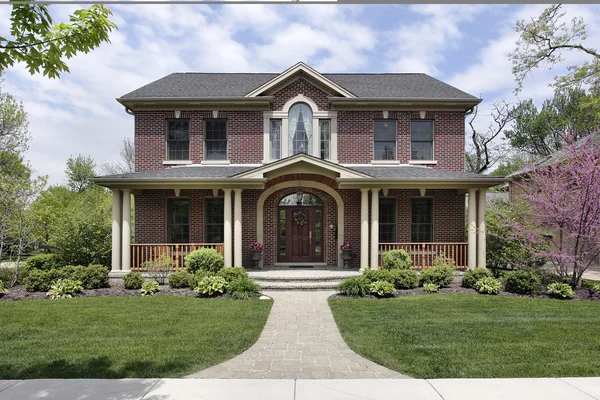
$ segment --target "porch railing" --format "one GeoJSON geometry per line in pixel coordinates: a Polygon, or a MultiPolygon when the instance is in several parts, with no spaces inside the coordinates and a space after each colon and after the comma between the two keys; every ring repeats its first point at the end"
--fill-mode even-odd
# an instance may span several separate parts
{"type": "Polygon", "coordinates": [[[181,244],[131,244],[131,270],[143,270],[142,264],[146,261],[155,260],[163,256],[171,257],[173,261],[173,268],[176,270],[184,267],[184,257],[193,251],[202,248],[215,248],[220,254],[224,254],[224,245],[221,243],[183,243],[181,244]]]}
{"type": "Polygon", "coordinates": [[[412,260],[413,265],[412,268],[417,269],[423,269],[432,268],[435,257],[443,252],[446,257],[452,258],[455,262],[456,268],[463,269],[467,269],[467,249],[468,243],[464,242],[458,243],[379,243],[379,266],[383,265],[383,254],[388,251],[398,249],[402,249],[408,252],[412,260]]]}

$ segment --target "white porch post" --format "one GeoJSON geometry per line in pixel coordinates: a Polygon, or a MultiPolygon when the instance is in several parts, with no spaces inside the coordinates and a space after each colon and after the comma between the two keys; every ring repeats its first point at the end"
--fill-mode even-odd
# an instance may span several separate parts
{"type": "Polygon", "coordinates": [[[232,217],[231,200],[231,195],[232,189],[227,188],[223,189],[224,193],[224,267],[232,267],[232,230],[231,221],[232,217]]]}
{"type": "Polygon", "coordinates": [[[121,266],[122,271],[126,271],[129,272],[131,268],[131,251],[130,247],[131,237],[131,193],[130,189],[123,189],[122,208],[122,231],[121,266]]]}
{"type": "Polygon", "coordinates": [[[113,202],[112,203],[112,254],[111,271],[117,271],[121,270],[121,193],[119,189],[112,189],[113,202]]]}
{"type": "Polygon", "coordinates": [[[484,268],[486,267],[486,224],[485,220],[486,210],[486,188],[479,188],[478,211],[478,228],[477,239],[478,243],[477,248],[477,267],[484,268]]]}
{"type": "Polygon", "coordinates": [[[476,258],[477,254],[476,249],[477,246],[476,241],[476,189],[469,189],[468,196],[468,269],[474,269],[476,265],[476,258]]]}
{"type": "Polygon", "coordinates": [[[368,254],[369,250],[369,245],[368,241],[369,237],[368,205],[368,196],[369,188],[361,188],[361,231],[360,254],[360,271],[365,270],[369,268],[369,258],[368,254]]]}
{"type": "Polygon", "coordinates": [[[379,188],[372,188],[371,221],[371,269],[378,269],[379,265],[378,259],[379,253],[379,237],[378,233],[379,227],[378,221],[379,217],[379,188]]]}
{"type": "Polygon", "coordinates": [[[235,195],[234,200],[234,266],[243,266],[242,253],[242,188],[237,188],[233,190],[235,195]]]}

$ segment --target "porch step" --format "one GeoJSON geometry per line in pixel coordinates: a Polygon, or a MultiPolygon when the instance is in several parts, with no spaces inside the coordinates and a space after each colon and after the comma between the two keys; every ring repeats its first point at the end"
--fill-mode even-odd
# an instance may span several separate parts
{"type": "Polygon", "coordinates": [[[335,290],[341,280],[339,281],[329,281],[323,282],[315,281],[311,282],[301,281],[288,281],[284,282],[280,281],[258,281],[258,282],[263,290],[289,290],[293,291],[308,290],[335,290]]]}
{"type": "Polygon", "coordinates": [[[265,270],[261,271],[249,271],[249,276],[257,281],[264,290],[335,290],[341,281],[350,277],[359,275],[359,271],[329,270],[265,270]]]}

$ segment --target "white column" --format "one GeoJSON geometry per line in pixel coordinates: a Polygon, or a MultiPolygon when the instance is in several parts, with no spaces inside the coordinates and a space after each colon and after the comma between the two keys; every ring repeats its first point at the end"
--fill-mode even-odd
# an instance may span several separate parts
{"type": "Polygon", "coordinates": [[[361,188],[361,231],[360,254],[360,271],[365,270],[369,268],[369,245],[368,241],[369,237],[368,204],[368,196],[369,188],[361,188]]]}
{"type": "Polygon", "coordinates": [[[129,272],[131,268],[131,251],[130,247],[131,237],[131,193],[130,189],[123,189],[122,214],[122,247],[121,252],[122,256],[121,261],[122,270],[129,272]]]}
{"type": "Polygon", "coordinates": [[[468,196],[468,269],[474,269],[476,265],[476,254],[477,256],[476,247],[476,189],[469,189],[468,196]]]}
{"type": "Polygon", "coordinates": [[[117,271],[121,270],[121,194],[119,189],[112,189],[112,202],[112,254],[111,271],[117,271]]]}
{"type": "Polygon", "coordinates": [[[233,190],[235,195],[234,202],[234,266],[243,266],[242,253],[242,188],[237,188],[233,190]]]}
{"type": "Polygon", "coordinates": [[[319,119],[317,118],[313,118],[312,134],[313,148],[311,152],[308,153],[318,158],[320,158],[320,143],[321,137],[320,132],[319,119]]]}
{"type": "Polygon", "coordinates": [[[289,125],[289,121],[287,117],[283,117],[285,118],[282,118],[281,137],[281,157],[282,159],[290,155],[289,152],[289,131],[288,133],[289,125]]]}
{"type": "Polygon", "coordinates": [[[231,195],[232,189],[225,188],[223,189],[224,193],[224,267],[232,267],[232,228],[231,224],[232,216],[231,199],[231,195]]]}
{"type": "Polygon", "coordinates": [[[379,188],[373,188],[372,191],[371,218],[371,269],[378,269],[379,265],[379,233],[378,235],[379,225],[378,221],[379,219],[379,188]]]}
{"type": "Polygon", "coordinates": [[[479,188],[478,211],[478,225],[477,242],[478,242],[477,249],[477,267],[484,268],[486,267],[486,225],[485,221],[486,209],[486,188],[479,188]]]}

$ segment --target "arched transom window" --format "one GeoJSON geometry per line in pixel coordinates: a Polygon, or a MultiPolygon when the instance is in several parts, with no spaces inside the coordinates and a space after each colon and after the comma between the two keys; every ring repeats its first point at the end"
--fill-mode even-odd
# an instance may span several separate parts
{"type": "Polygon", "coordinates": [[[311,108],[306,103],[297,103],[290,108],[289,113],[289,155],[294,155],[300,153],[304,153],[311,154],[312,144],[312,122],[313,116],[311,108]]]}
{"type": "Polygon", "coordinates": [[[281,199],[279,205],[282,206],[322,206],[323,204],[322,200],[316,196],[309,193],[304,193],[300,191],[293,194],[288,195],[281,199]]]}

